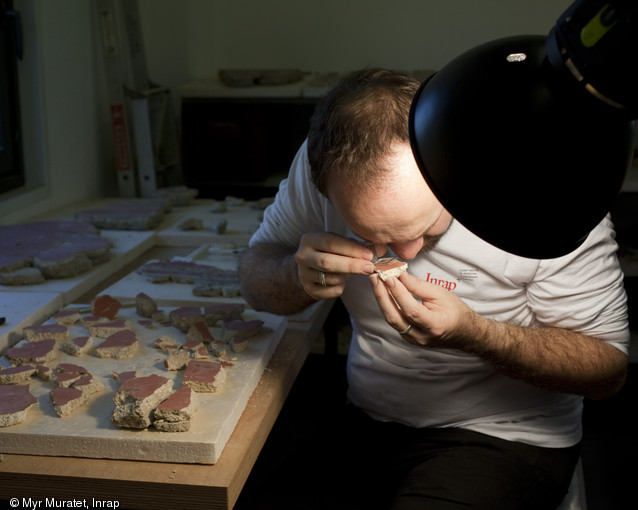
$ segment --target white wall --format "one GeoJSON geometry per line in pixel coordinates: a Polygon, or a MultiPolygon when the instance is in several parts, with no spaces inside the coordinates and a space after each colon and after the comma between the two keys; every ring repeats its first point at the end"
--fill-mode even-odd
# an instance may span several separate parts
{"type": "Polygon", "coordinates": [[[299,68],[303,70],[326,72],[333,71],[342,72],[370,66],[380,66],[403,70],[439,68],[462,52],[484,42],[500,37],[519,34],[547,34],[560,14],[571,4],[569,0],[236,0],[138,0],[142,15],[150,74],[155,81],[173,87],[187,81],[208,76],[215,76],[220,68],[299,68]]]}
{"type": "Polygon", "coordinates": [[[96,79],[95,46],[93,42],[90,3],[85,0],[14,0],[14,7],[22,12],[24,30],[25,58],[19,65],[26,164],[28,173],[33,176],[30,189],[0,198],[0,223],[17,222],[73,202],[105,194],[112,194],[115,190],[111,168],[104,156],[104,137],[101,132],[101,106],[98,101],[96,79]]]}
{"type": "MultiPolygon", "coordinates": [[[[221,68],[297,68],[310,71],[347,71],[368,66],[380,66],[405,70],[439,68],[455,56],[477,44],[502,36],[529,33],[547,33],[557,18],[572,1],[567,0],[157,0],[139,0],[150,78],[157,83],[174,88],[191,80],[216,75],[221,68]]],[[[36,31],[36,38],[27,39],[29,58],[21,64],[23,76],[29,70],[30,82],[21,84],[26,113],[28,171],[40,175],[34,182],[36,188],[0,198],[0,224],[21,221],[54,208],[87,198],[116,195],[117,190],[101,66],[91,13],[91,2],[87,0],[15,0],[16,8],[25,9],[25,27],[36,31]]]]}

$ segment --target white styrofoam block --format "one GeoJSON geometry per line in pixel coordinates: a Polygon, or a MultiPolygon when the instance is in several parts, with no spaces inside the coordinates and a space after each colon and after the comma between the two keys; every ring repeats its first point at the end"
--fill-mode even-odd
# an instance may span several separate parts
{"type": "MultiPolygon", "coordinates": [[[[135,357],[125,360],[102,359],[95,357],[93,349],[89,354],[79,357],[70,356],[60,350],[58,358],[46,365],[55,368],[59,362],[73,363],[84,367],[100,379],[106,390],[94,396],[89,404],[62,419],[55,414],[49,396],[53,385],[33,377],[30,383],[31,391],[38,401],[22,424],[0,429],[0,451],[8,453],[156,461],[166,462],[212,464],[218,460],[223,449],[286,328],[286,318],[252,311],[245,312],[246,319],[262,319],[266,330],[251,340],[246,350],[238,354],[229,353],[233,367],[228,367],[225,385],[218,393],[199,393],[199,408],[188,432],[160,432],[154,429],[135,430],[118,428],[111,423],[110,417],[114,408],[113,398],[118,386],[111,373],[136,369],[139,375],[157,374],[174,379],[174,389],[181,387],[182,372],[172,372],[165,369],[163,362],[165,354],[153,347],[153,340],[165,335],[173,336],[179,343],[185,342],[185,334],[173,327],[155,324],[152,329],[137,324],[138,318],[134,308],[122,308],[118,316],[136,322],[136,331],[142,347],[135,357]]],[[[86,329],[78,324],[69,328],[72,336],[87,335],[86,329]]],[[[220,338],[220,331],[211,327],[212,334],[220,338]]],[[[173,307],[161,307],[167,314],[173,307]]],[[[101,341],[96,339],[95,344],[99,345],[101,341]]]]}

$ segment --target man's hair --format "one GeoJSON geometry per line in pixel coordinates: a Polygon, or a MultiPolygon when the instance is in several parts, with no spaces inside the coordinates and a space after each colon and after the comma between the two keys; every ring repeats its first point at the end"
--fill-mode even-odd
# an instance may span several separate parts
{"type": "Polygon", "coordinates": [[[325,195],[328,178],[335,174],[350,182],[372,183],[383,173],[383,162],[390,153],[392,146],[398,142],[409,142],[408,119],[412,100],[420,85],[418,81],[402,74],[383,69],[368,69],[348,74],[321,100],[311,118],[308,139],[308,154],[313,182],[321,193],[325,195]]]}

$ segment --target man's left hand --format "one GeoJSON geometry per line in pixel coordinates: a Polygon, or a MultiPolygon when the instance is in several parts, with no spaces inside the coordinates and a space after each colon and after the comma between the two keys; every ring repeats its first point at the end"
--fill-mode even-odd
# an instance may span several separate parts
{"type": "Polygon", "coordinates": [[[404,273],[398,278],[391,278],[384,282],[376,275],[371,276],[374,293],[385,319],[407,342],[417,345],[436,347],[450,347],[459,348],[468,337],[476,318],[475,313],[458,297],[442,287],[423,281],[408,273],[404,273]]]}

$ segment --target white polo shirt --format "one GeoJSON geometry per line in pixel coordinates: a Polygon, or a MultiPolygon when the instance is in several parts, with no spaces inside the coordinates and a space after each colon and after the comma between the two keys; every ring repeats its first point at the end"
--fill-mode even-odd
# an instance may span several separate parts
{"type": "MultiPolygon", "coordinates": [[[[351,317],[353,333],[348,359],[349,399],[378,420],[395,421],[417,427],[461,427],[497,437],[548,447],[572,446],[581,439],[582,396],[546,391],[498,373],[491,364],[476,356],[453,349],[419,347],[409,344],[383,320],[367,276],[351,275],[342,298],[351,317]]],[[[610,219],[605,218],[578,250],[563,257],[547,260],[528,259],[509,254],[481,240],[455,221],[435,249],[409,262],[409,272],[421,279],[440,285],[461,298],[474,310],[487,318],[523,326],[552,326],[576,331],[603,339],[627,354],[629,339],[626,300],[610,219]]],[[[311,182],[305,142],[293,162],[288,179],[282,182],[275,201],[266,211],[263,223],[250,243],[277,243],[296,249],[304,233],[326,231],[357,239],[325,196],[321,195],[311,182]]]]}

